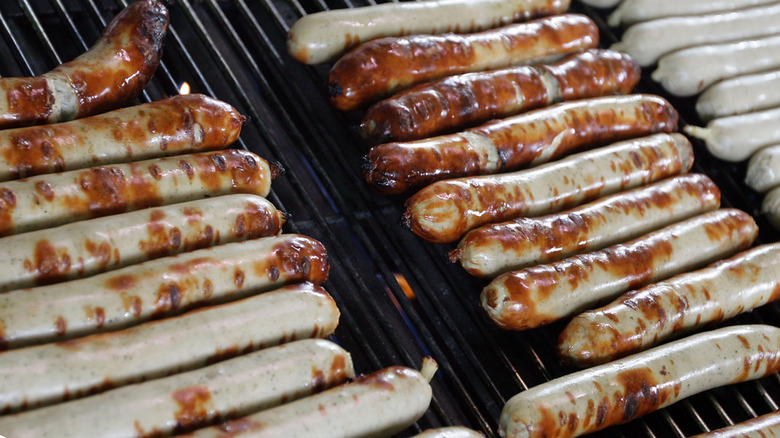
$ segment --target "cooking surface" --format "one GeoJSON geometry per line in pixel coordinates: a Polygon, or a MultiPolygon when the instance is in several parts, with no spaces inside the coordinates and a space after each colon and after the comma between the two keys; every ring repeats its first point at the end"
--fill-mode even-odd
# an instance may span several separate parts
{"type": "MultiPolygon", "coordinates": [[[[331,255],[331,276],[325,286],[336,300],[343,315],[335,339],[352,354],[357,371],[365,374],[389,365],[420,366],[423,356],[433,356],[441,367],[433,381],[434,400],[427,414],[406,435],[425,428],[456,424],[494,433],[503,402],[519,391],[573,371],[560,364],[555,353],[556,338],[566,322],[524,332],[510,334],[494,326],[479,307],[478,294],[486,282],[474,278],[445,258],[452,246],[425,243],[399,224],[403,199],[386,199],[369,191],[358,173],[362,155],[367,151],[354,129],[361,116],[360,112],[342,113],[328,105],[324,83],[330,65],[304,66],[287,55],[285,47],[286,30],[303,14],[325,9],[363,6],[374,1],[276,0],[168,1],[171,17],[162,65],[140,101],[156,100],[177,93],[184,81],[195,91],[227,101],[249,118],[236,145],[281,163],[288,172],[274,182],[270,201],[292,216],[284,231],[304,233],[322,241],[331,255]]],[[[80,54],[96,40],[106,23],[127,3],[123,1],[17,0],[0,3],[0,76],[36,76],[80,54]]],[[[642,436],[675,437],[695,434],[773,411],[780,407],[780,376],[774,375],[760,380],[709,391],[627,425],[609,429],[603,436],[642,436]]],[[[701,143],[695,142],[696,161],[693,171],[709,174],[723,191],[723,207],[737,207],[753,214],[760,204],[760,196],[743,187],[744,165],[725,164],[710,157],[701,143]]],[[[780,302],[734,319],[728,324],[761,323],[777,325],[780,320],[780,302]]],[[[602,28],[602,48],[616,40],[594,11],[575,3],[571,11],[588,13],[602,28]]],[[[693,111],[693,99],[670,99],[686,120],[698,124],[693,111]]],[[[756,218],[762,231],[757,244],[777,241],[778,235],[763,218],[756,218]]],[[[663,94],[646,76],[638,91],[663,94]]]]}

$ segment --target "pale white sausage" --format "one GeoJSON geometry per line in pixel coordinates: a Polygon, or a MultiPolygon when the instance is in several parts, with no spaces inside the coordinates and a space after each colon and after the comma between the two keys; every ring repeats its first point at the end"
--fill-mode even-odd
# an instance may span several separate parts
{"type": "Polygon", "coordinates": [[[780,230],[780,187],[778,187],[769,191],[765,196],[761,208],[761,212],[775,229],[780,230]]]}
{"type": "Polygon", "coordinates": [[[770,108],[780,106],[780,69],[769,72],[740,76],[718,82],[705,90],[698,98],[696,104],[696,111],[702,120],[707,121],[717,118],[753,112],[770,108]]]}
{"type": "Polygon", "coordinates": [[[465,427],[454,426],[452,427],[448,427],[426,430],[419,434],[413,436],[412,438],[484,438],[484,434],[465,427]]]}
{"type": "Polygon", "coordinates": [[[766,192],[780,185],[780,145],[774,145],[772,146],[764,147],[753,154],[748,162],[745,179],[745,184],[749,187],[759,192],[766,192]]]}
{"type": "Polygon", "coordinates": [[[590,6],[601,8],[610,8],[615,6],[619,4],[622,0],[580,0],[581,2],[590,6]]]}
{"type": "Polygon", "coordinates": [[[696,435],[690,438],[767,438],[780,436],[780,409],[776,411],[727,427],[696,435]]]}
{"type": "Polygon", "coordinates": [[[773,3],[778,0],[687,0],[683,1],[675,0],[623,0],[607,19],[609,26],[630,25],[636,23],[664,17],[704,14],[715,12],[724,12],[764,4],[773,3]]]}
{"type": "Polygon", "coordinates": [[[712,120],[704,128],[692,125],[685,126],[684,130],[687,134],[701,139],[705,142],[709,152],[717,158],[727,161],[736,162],[747,160],[752,154],[764,147],[780,143],[780,107],[752,113],[720,118],[712,120]]]}

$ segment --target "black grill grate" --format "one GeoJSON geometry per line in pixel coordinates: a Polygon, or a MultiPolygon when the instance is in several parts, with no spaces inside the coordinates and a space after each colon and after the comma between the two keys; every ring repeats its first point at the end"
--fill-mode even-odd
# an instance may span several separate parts
{"type": "MultiPolygon", "coordinates": [[[[285,54],[286,31],[301,15],[327,9],[361,6],[383,2],[356,0],[168,0],[172,18],[161,66],[140,101],[156,100],[176,93],[185,80],[193,90],[225,100],[249,117],[237,146],[281,162],[288,172],[274,183],[270,201],[292,215],[285,231],[303,233],[321,240],[331,253],[332,274],[326,286],[338,303],[343,317],[335,339],[351,352],[359,373],[397,364],[419,367],[423,356],[433,356],[439,364],[431,409],[406,435],[427,428],[460,423],[493,435],[503,403],[518,391],[572,371],[558,363],[554,348],[562,323],[521,333],[506,333],[489,323],[476,301],[484,282],[473,278],[444,258],[451,246],[427,244],[398,225],[403,201],[383,198],[370,192],[358,174],[360,157],[367,151],[352,129],[360,114],[336,112],[326,101],[324,83],[328,66],[304,66],[285,54]]],[[[43,73],[62,61],[74,58],[95,41],[107,22],[128,2],[124,0],[20,0],[0,2],[0,76],[25,76],[43,73]]],[[[682,437],[737,422],[778,409],[780,402],[780,376],[774,375],[764,379],[710,391],[627,425],[610,429],[604,436],[682,437]]],[[[723,205],[754,212],[761,198],[740,184],[745,166],[727,165],[711,158],[697,142],[695,171],[708,173],[723,190],[723,205]]],[[[777,325],[780,320],[780,305],[774,304],[739,317],[730,323],[767,323],[777,325]]],[[[574,4],[573,9],[600,20],[603,47],[616,40],[595,11],[574,4]]],[[[690,121],[695,119],[692,100],[670,99],[690,121]]],[[[779,237],[760,216],[761,242],[777,241],[779,237]]],[[[663,94],[655,84],[644,78],[639,89],[663,94]]]]}

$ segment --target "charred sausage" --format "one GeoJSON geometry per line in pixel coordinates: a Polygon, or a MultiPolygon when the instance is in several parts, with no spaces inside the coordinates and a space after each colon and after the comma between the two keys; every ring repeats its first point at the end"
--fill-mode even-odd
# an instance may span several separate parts
{"type": "Polygon", "coordinates": [[[412,142],[388,143],[372,148],[364,161],[363,176],[374,191],[388,195],[397,194],[441,180],[465,176],[490,174],[516,170],[522,167],[544,163],[570,152],[589,146],[632,138],[659,132],[670,132],[676,130],[678,117],[676,110],[665,99],[650,95],[630,95],[626,96],[603,97],[563,103],[501,120],[493,121],[457,134],[445,135],[412,142]]]}
{"type": "Polygon", "coordinates": [[[563,13],[569,8],[570,0],[433,0],[422,3],[392,3],[373,5],[368,7],[340,9],[310,14],[299,19],[288,32],[287,45],[288,52],[301,63],[314,64],[336,60],[342,53],[360,44],[376,38],[413,34],[438,34],[448,32],[474,32],[536,17],[563,13]]]}
{"type": "Polygon", "coordinates": [[[228,244],[155,260],[87,278],[43,287],[8,292],[0,295],[0,349],[11,348],[38,343],[60,340],[128,327],[151,319],[176,314],[199,305],[236,299],[291,283],[305,281],[320,285],[328,278],[329,263],[325,247],[316,240],[302,235],[284,234],[279,236],[228,244]]]}
{"type": "Polygon", "coordinates": [[[593,432],[615,424],[625,423],[708,389],[764,377],[780,371],[780,328],[764,325],[750,325],[720,329],[695,335],[610,363],[564,376],[524,391],[511,398],[503,408],[499,422],[499,434],[503,437],[546,437],[569,438],[593,432]]]}
{"type": "Polygon", "coordinates": [[[250,152],[239,150],[221,151],[155,159],[140,162],[90,168],[0,183],[0,237],[64,224],[86,219],[121,213],[151,207],[234,193],[250,193],[265,197],[269,193],[272,179],[279,174],[281,169],[250,152]]]}
{"type": "Polygon", "coordinates": [[[616,300],[601,308],[585,312],[573,318],[560,335],[559,352],[564,359],[581,366],[603,363],[650,347],[680,333],[714,322],[725,320],[780,298],[780,244],[771,244],[758,247],[694,272],[679,275],[625,294],[616,300]]]}
{"type": "Polygon", "coordinates": [[[56,227],[0,238],[0,246],[6,250],[0,253],[0,291],[4,291],[84,277],[153,259],[221,244],[278,234],[285,221],[285,216],[264,198],[254,195],[237,194],[188,202],[78,222],[56,227]]]}
{"type": "Polygon", "coordinates": [[[4,413],[33,408],[97,393],[111,388],[193,369],[247,352],[297,339],[324,337],[330,335],[338,323],[339,311],[334,301],[323,288],[303,282],[235,302],[193,311],[183,315],[146,323],[129,329],[93,335],[82,338],[7,351],[0,353],[0,412],[4,413]]]}
{"type": "Polygon", "coordinates": [[[71,61],[61,65],[40,76],[24,78],[0,78],[0,129],[46,123],[53,123],[70,120],[108,111],[139,95],[153,75],[160,61],[164,37],[168,24],[168,11],[161,0],[140,0],[127,7],[108,24],[99,40],[88,51],[71,61]]]}
{"type": "Polygon", "coordinates": [[[547,61],[578,50],[596,47],[599,39],[598,29],[593,21],[585,16],[573,14],[564,14],[467,35],[416,35],[405,37],[391,37],[375,40],[360,46],[347,54],[334,64],[328,79],[328,87],[332,105],[341,110],[352,110],[410,86],[456,74],[501,68],[514,65],[547,61]]]}
{"type": "Polygon", "coordinates": [[[5,434],[19,438],[79,438],[87,436],[116,436],[159,437],[210,425],[225,418],[234,418],[279,405],[343,383],[354,375],[351,357],[344,349],[328,341],[318,339],[297,341],[234,358],[200,369],[112,390],[99,395],[13,415],[0,417],[0,428],[5,434]]]}
{"type": "Polygon", "coordinates": [[[639,80],[641,71],[637,63],[627,55],[614,51],[593,49],[572,55],[555,64],[549,65],[521,66],[504,69],[451,76],[435,82],[417,86],[374,104],[366,112],[360,125],[361,134],[371,145],[392,141],[405,141],[425,138],[495,119],[509,116],[557,102],[616,94],[628,94],[639,80]]]}
{"type": "Polygon", "coordinates": [[[656,181],[674,175],[687,172],[692,167],[693,153],[691,143],[682,134],[657,134],[652,136],[623,142],[581,153],[527,170],[497,175],[472,177],[439,181],[423,189],[407,200],[403,221],[415,234],[429,241],[442,243],[455,241],[472,228],[488,223],[505,221],[523,216],[536,216],[560,211],[600,197],[656,181]]]}
{"type": "Polygon", "coordinates": [[[164,156],[221,149],[237,140],[244,118],[230,105],[202,95],[184,95],[118,110],[70,122],[0,131],[0,181],[8,180],[99,165],[141,160],[164,156]]]}
{"type": "Polygon", "coordinates": [[[496,325],[509,330],[523,330],[538,327],[592,308],[625,292],[707,264],[749,247],[758,235],[758,228],[751,216],[739,210],[722,209],[676,223],[628,242],[546,264],[506,273],[497,277],[482,290],[481,305],[496,325]]]}
{"type": "Polygon", "coordinates": [[[493,277],[501,273],[543,263],[547,263],[580,253],[597,250],[613,244],[620,243],[689,217],[715,209],[720,205],[720,191],[708,177],[700,174],[689,174],[676,177],[643,187],[609,196],[567,211],[536,218],[523,217],[507,222],[486,225],[468,232],[460,242],[457,249],[450,252],[450,261],[458,261],[472,276],[493,277]]]}

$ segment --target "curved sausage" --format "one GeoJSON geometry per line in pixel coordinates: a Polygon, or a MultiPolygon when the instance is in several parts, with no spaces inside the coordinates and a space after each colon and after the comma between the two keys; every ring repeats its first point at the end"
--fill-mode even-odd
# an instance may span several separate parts
{"type": "Polygon", "coordinates": [[[417,86],[374,104],[366,112],[360,125],[361,136],[372,144],[420,139],[474,125],[493,119],[506,117],[557,102],[616,94],[627,94],[633,89],[640,77],[641,71],[637,63],[627,55],[615,51],[591,49],[572,55],[557,63],[550,65],[520,66],[503,69],[452,76],[435,82],[417,86]]]}
{"type": "Polygon", "coordinates": [[[308,282],[285,287],[238,301],[189,312],[183,315],[150,322],[128,329],[60,342],[0,352],[0,412],[4,413],[33,408],[102,392],[111,388],[193,369],[247,352],[297,339],[329,336],[338,324],[339,311],[334,301],[323,289],[308,282]]]}
{"type": "Polygon", "coordinates": [[[522,217],[508,222],[486,225],[468,232],[460,242],[457,249],[450,252],[450,261],[459,261],[464,269],[474,276],[493,277],[501,273],[534,265],[552,262],[572,255],[600,249],[613,244],[620,243],[676,222],[717,208],[720,204],[720,190],[708,177],[698,174],[687,174],[635,189],[606,197],[561,213],[535,218],[522,217]]]}
{"type": "Polygon", "coordinates": [[[407,200],[403,221],[417,235],[429,241],[440,243],[453,242],[473,228],[488,223],[505,221],[522,216],[536,216],[560,211],[600,197],[656,181],[674,175],[687,172],[693,164],[693,153],[691,143],[682,134],[657,134],[652,136],[623,142],[574,155],[530,169],[511,173],[439,181],[423,189],[407,200]]]}
{"type": "Polygon", "coordinates": [[[343,383],[354,376],[352,361],[348,352],[332,342],[318,339],[297,341],[247,354],[196,370],[112,390],[98,395],[14,415],[0,417],[0,428],[5,434],[19,438],[79,438],[87,436],[132,436],[141,437],[164,436],[210,425],[226,418],[234,418],[279,405],[343,383]]]}
{"type": "Polygon", "coordinates": [[[99,40],[88,51],[71,61],[63,64],[40,76],[23,78],[0,78],[0,129],[46,123],[56,123],[108,111],[139,95],[155,72],[162,55],[163,40],[168,24],[168,11],[161,0],[141,0],[133,3],[122,11],[108,24],[99,40]]]}
{"type": "Polygon", "coordinates": [[[78,222],[56,227],[0,238],[0,246],[6,250],[0,253],[0,291],[4,291],[84,277],[157,258],[221,244],[279,234],[286,218],[266,199],[258,196],[237,194],[205,199],[78,222]]]}
{"type": "Polygon", "coordinates": [[[780,298],[780,244],[772,244],[758,247],[694,272],[679,275],[625,294],[616,300],[598,309],[587,311],[573,318],[560,335],[558,347],[561,357],[579,366],[587,366],[603,363],[643,350],[681,333],[711,323],[725,320],[780,298]]]}
{"type": "Polygon", "coordinates": [[[439,36],[431,35],[416,35],[405,37],[387,37],[364,44],[347,54],[334,64],[328,79],[328,89],[332,105],[341,110],[352,110],[410,86],[456,74],[501,68],[513,65],[543,62],[583,49],[597,47],[599,39],[598,28],[590,18],[575,14],[563,14],[466,35],[447,34],[439,36]]]}
{"type": "Polygon", "coordinates": [[[91,168],[0,183],[0,236],[11,235],[88,219],[151,207],[234,193],[248,193],[264,196],[269,194],[272,179],[280,173],[280,168],[250,152],[231,149],[222,151],[161,158],[138,162],[91,168]]]}
{"type": "Polygon", "coordinates": [[[745,184],[752,189],[759,192],[766,192],[780,185],[780,145],[774,145],[760,149],[752,155],[748,162],[745,178],[745,184]]]}
{"type": "Polygon", "coordinates": [[[678,96],[691,96],[697,94],[718,81],[741,75],[780,68],[780,35],[741,41],[704,45],[681,50],[665,55],[659,59],[657,69],[651,74],[651,78],[662,85],[669,92],[678,96]]]}
{"type": "Polygon", "coordinates": [[[780,328],[764,325],[749,325],[720,329],[694,335],[614,362],[560,377],[515,395],[504,405],[499,422],[499,434],[503,437],[546,437],[569,438],[593,432],[617,424],[625,423],[703,391],[722,386],[764,377],[780,371],[780,328]]]}
{"type": "Polygon", "coordinates": [[[682,2],[675,0],[623,0],[609,16],[607,21],[610,26],[615,27],[622,25],[630,25],[635,23],[673,16],[696,15],[717,12],[725,12],[774,2],[777,0],[689,0],[682,2]]]}
{"type": "Polygon", "coordinates": [[[120,329],[155,318],[176,314],[199,305],[238,299],[290,283],[305,281],[321,285],[329,276],[329,263],[326,250],[320,242],[309,237],[293,234],[282,235],[223,245],[159,259],[87,278],[54,285],[8,292],[0,295],[0,349],[13,348],[38,343],[68,339],[89,334],[120,329]]]}
{"type": "Polygon", "coordinates": [[[288,32],[287,43],[288,52],[300,62],[311,64],[333,61],[350,49],[375,38],[412,34],[438,34],[448,32],[474,32],[536,17],[563,13],[569,8],[570,0],[432,0],[422,3],[393,3],[374,5],[368,7],[352,8],[325,11],[307,15],[297,20],[288,32]]]}
{"type": "Polygon", "coordinates": [[[663,18],[633,25],[624,32],[620,41],[612,45],[611,49],[627,53],[645,67],[655,64],[661,56],[682,49],[701,45],[735,41],[770,35],[780,32],[780,5],[775,4],[755,7],[737,11],[719,12],[701,15],[663,18]]]}
{"type": "Polygon", "coordinates": [[[747,160],[754,153],[760,149],[767,146],[780,143],[780,107],[752,113],[720,118],[710,121],[705,128],[692,125],[686,125],[683,131],[692,136],[702,139],[706,144],[708,151],[714,156],[722,160],[734,162],[747,160]]]}
{"type": "Polygon", "coordinates": [[[0,181],[4,181],[48,173],[59,172],[99,165],[141,160],[170,155],[221,149],[237,140],[244,118],[230,105],[202,95],[177,95],[171,98],[117,110],[107,113],[69,122],[43,126],[37,126],[0,131],[0,181]]]}
{"type": "Polygon", "coordinates": [[[776,411],[727,427],[696,435],[690,438],[766,438],[780,436],[780,409],[776,411]]]}
{"type": "Polygon", "coordinates": [[[696,110],[700,118],[706,122],[716,118],[748,113],[780,106],[780,70],[749,75],[739,76],[716,83],[703,92],[696,100],[696,110]]]}
{"type": "Polygon", "coordinates": [[[199,430],[188,436],[192,438],[221,437],[228,436],[235,437],[250,436],[255,438],[270,437],[305,437],[309,438],[391,436],[407,428],[426,412],[432,397],[432,391],[428,381],[421,373],[409,368],[396,366],[383,369],[367,376],[361,376],[355,382],[330,389],[308,397],[211,428],[199,430]]]}
{"type": "Polygon", "coordinates": [[[446,135],[423,140],[401,143],[388,143],[372,148],[364,160],[363,177],[374,191],[387,195],[399,194],[434,182],[458,177],[499,173],[548,162],[565,154],[586,147],[661,132],[676,131],[678,115],[674,107],[661,97],[649,95],[630,95],[603,97],[562,103],[505,119],[493,121],[457,134],[446,135]]]}

